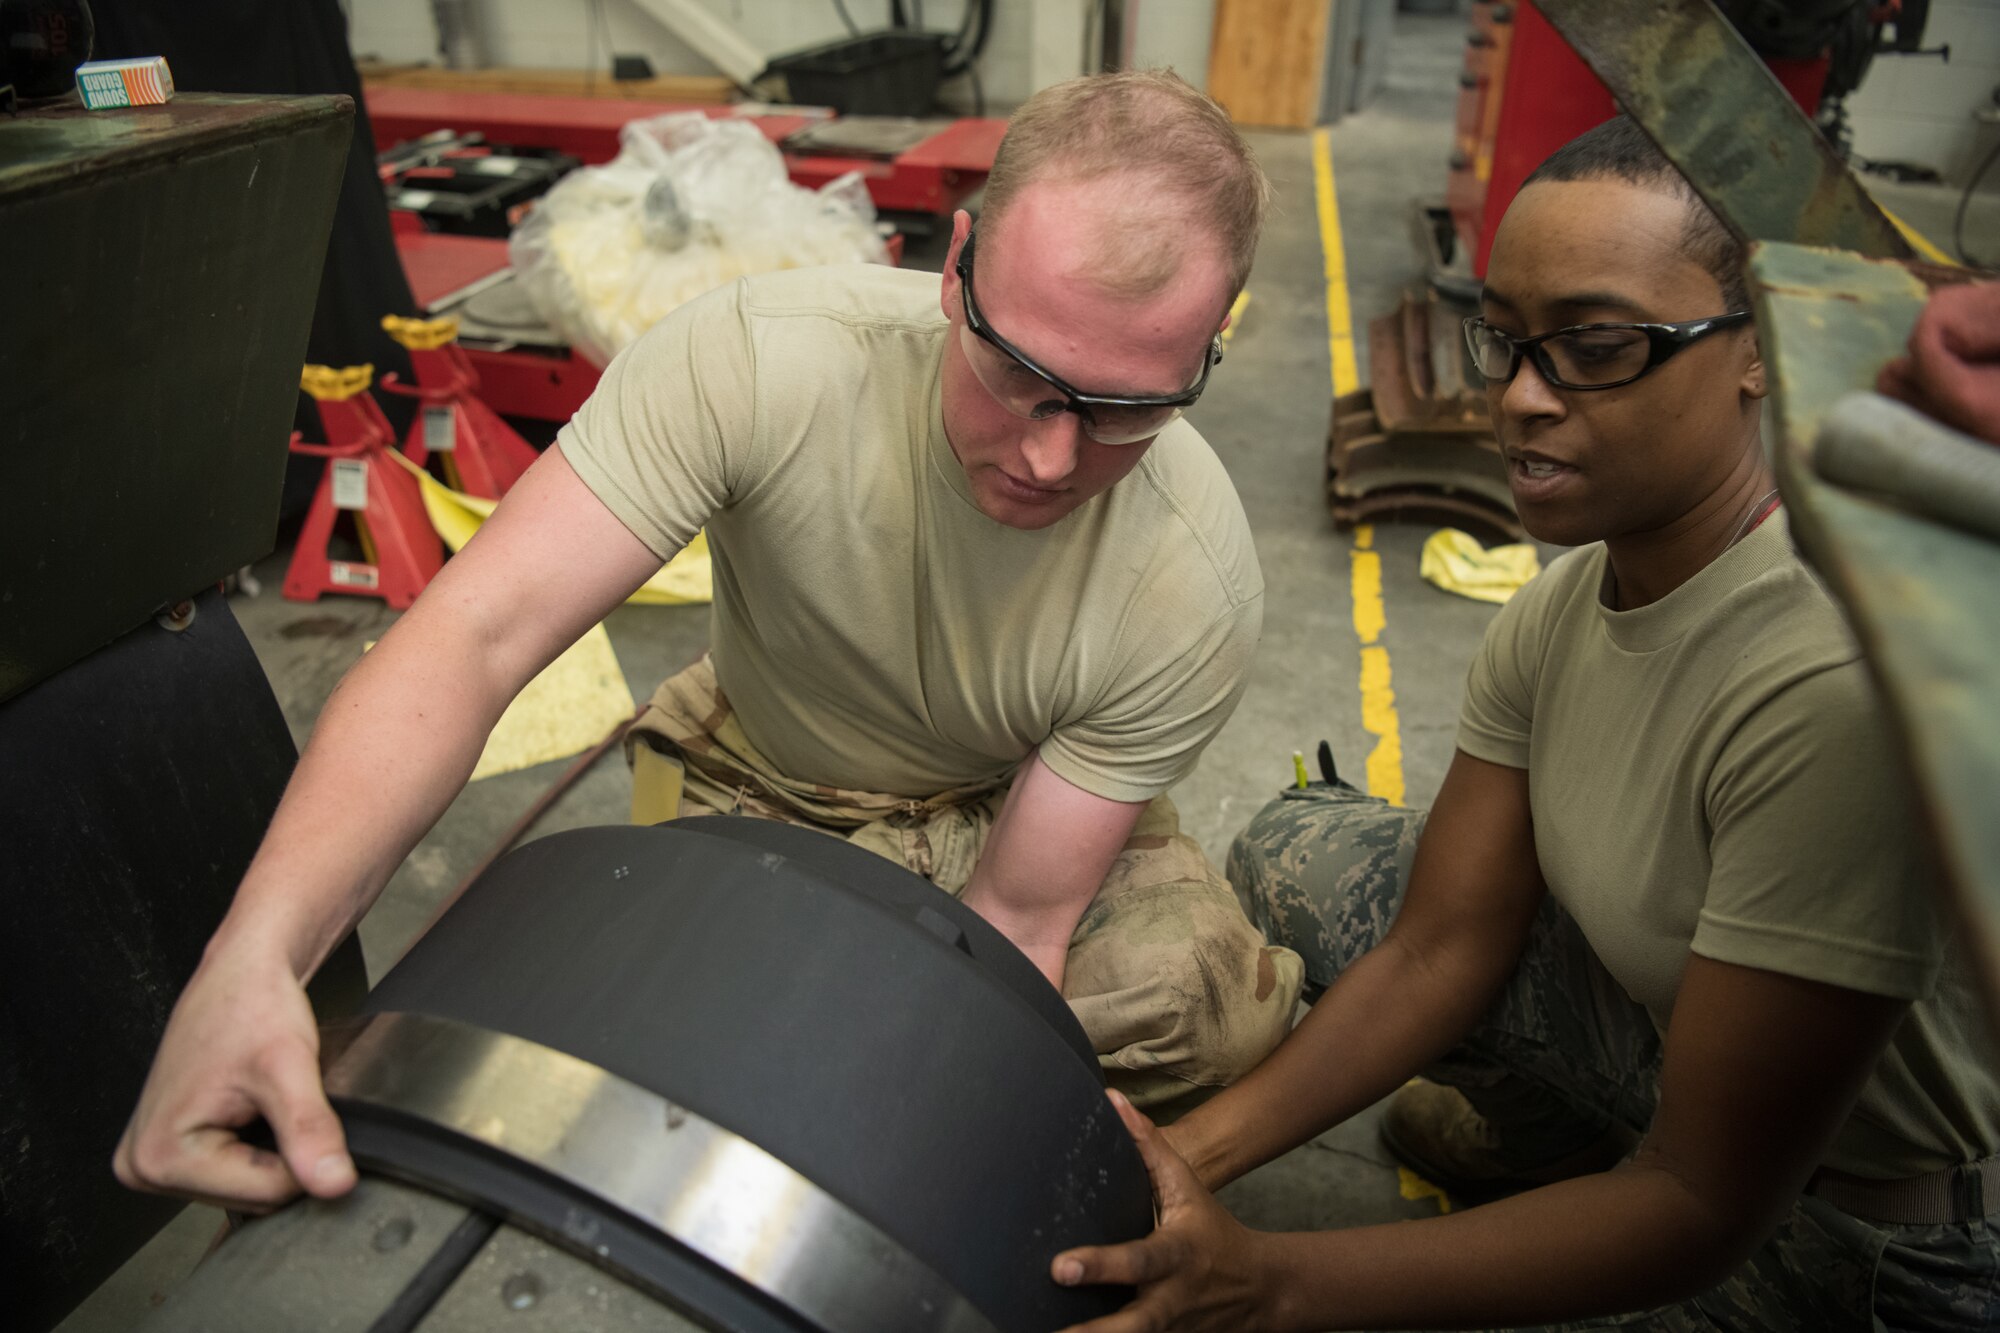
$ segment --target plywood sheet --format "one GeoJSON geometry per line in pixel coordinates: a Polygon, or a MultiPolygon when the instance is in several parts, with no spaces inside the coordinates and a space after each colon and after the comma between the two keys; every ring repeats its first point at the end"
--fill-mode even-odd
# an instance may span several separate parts
{"type": "Polygon", "coordinates": [[[1309,128],[1317,118],[1332,0],[1217,0],[1208,90],[1244,127],[1309,128]]]}

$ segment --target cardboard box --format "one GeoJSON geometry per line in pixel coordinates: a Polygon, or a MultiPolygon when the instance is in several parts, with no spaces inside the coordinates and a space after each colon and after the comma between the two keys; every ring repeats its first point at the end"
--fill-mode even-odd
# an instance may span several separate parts
{"type": "Polygon", "coordinates": [[[78,90],[84,105],[92,110],[163,104],[172,97],[174,90],[171,74],[164,56],[88,63],[78,66],[76,77],[78,90]]]}

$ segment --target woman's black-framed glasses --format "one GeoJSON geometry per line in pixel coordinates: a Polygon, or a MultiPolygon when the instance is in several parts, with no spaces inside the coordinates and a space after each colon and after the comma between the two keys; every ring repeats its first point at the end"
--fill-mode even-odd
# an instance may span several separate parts
{"type": "Polygon", "coordinates": [[[1752,319],[1751,312],[1743,311],[1675,323],[1605,323],[1571,326],[1533,337],[1518,338],[1496,329],[1479,316],[1464,320],[1465,337],[1475,368],[1488,383],[1507,383],[1517,375],[1523,355],[1531,358],[1542,378],[1554,387],[1576,390],[1610,389],[1633,382],[1705,336],[1752,319]]]}
{"type": "Polygon", "coordinates": [[[992,329],[979,312],[972,277],[975,233],[969,232],[954,268],[961,284],[965,321],[960,339],[968,361],[983,386],[1007,411],[1026,419],[1041,420],[1066,411],[1079,416],[1084,433],[1099,443],[1121,445],[1148,440],[1186,411],[1203,393],[1211,370],[1224,354],[1219,334],[1212,340],[1197,380],[1185,391],[1172,395],[1112,396],[1081,392],[1031,359],[992,329]]]}

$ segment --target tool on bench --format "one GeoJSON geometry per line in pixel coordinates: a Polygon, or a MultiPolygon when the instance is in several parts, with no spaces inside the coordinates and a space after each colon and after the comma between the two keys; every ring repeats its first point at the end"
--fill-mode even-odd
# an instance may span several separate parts
{"type": "Polygon", "coordinates": [[[521,212],[579,164],[577,158],[554,149],[489,143],[481,133],[459,133],[442,129],[379,153],[377,168],[390,208],[420,220],[417,225],[428,231],[505,238],[521,212]]]}

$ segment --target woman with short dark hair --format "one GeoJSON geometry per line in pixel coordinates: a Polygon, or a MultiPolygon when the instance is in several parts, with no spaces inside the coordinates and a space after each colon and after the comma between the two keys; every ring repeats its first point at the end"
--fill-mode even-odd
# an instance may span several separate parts
{"type": "Polygon", "coordinates": [[[1758,431],[1766,385],[1733,238],[1638,129],[1622,118],[1580,137],[1531,176],[1501,223],[1470,340],[1523,523],[1537,538],[1573,547],[1495,617],[1470,673],[1454,761],[1427,819],[1329,783],[1267,807],[1236,845],[1230,875],[1270,936],[1305,957],[1312,1013],[1248,1078],[1163,1132],[1121,1104],[1154,1173],[1162,1225],[1143,1242],[1058,1256],[1056,1280],[1137,1284],[1139,1300],[1089,1332],[1604,1324],[1660,1329],[2000,1328],[2000,1062],[1960,943],[1937,918],[1907,791],[1860,654],[1836,607],[1794,551],[1758,431]],[[1232,1221],[1206,1192],[1360,1111],[1422,1071],[1431,1076],[1400,1091],[1383,1125],[1391,1149],[1455,1193],[1498,1202],[1422,1222],[1299,1235],[1255,1234],[1232,1221]]]}

